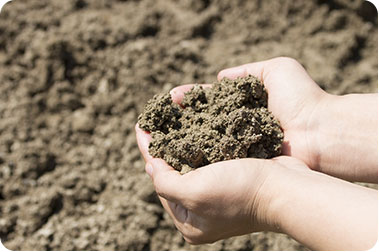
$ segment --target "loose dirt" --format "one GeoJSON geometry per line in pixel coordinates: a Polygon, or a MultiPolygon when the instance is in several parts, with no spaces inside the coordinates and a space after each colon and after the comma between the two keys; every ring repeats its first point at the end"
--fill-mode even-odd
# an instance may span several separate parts
{"type": "Polygon", "coordinates": [[[147,101],[155,94],[168,91],[177,85],[198,82],[212,83],[220,69],[283,55],[298,59],[322,88],[334,94],[377,92],[377,18],[375,8],[369,3],[358,0],[262,1],[197,0],[141,0],[14,0],[3,8],[0,15],[0,238],[7,248],[14,250],[267,250],[297,250],[305,248],[286,236],[272,233],[261,233],[228,239],[208,245],[192,246],[185,242],[159,203],[148,176],[144,172],[144,166],[135,139],[134,126],[147,101]]]}
{"type": "Polygon", "coordinates": [[[283,139],[283,133],[278,122],[267,108],[268,96],[262,82],[252,75],[231,80],[225,78],[218,83],[214,83],[211,88],[204,88],[198,85],[194,86],[189,92],[185,93],[183,100],[180,105],[172,102],[170,93],[154,96],[147,104],[144,111],[139,117],[139,127],[151,133],[152,141],[149,146],[149,152],[153,157],[162,158],[182,174],[197,168],[220,161],[249,157],[258,158],[271,158],[277,156],[281,153],[281,146],[283,139]]]}

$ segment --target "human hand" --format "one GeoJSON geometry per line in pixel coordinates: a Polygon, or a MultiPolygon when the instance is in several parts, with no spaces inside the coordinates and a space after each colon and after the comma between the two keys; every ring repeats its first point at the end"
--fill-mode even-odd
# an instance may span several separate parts
{"type": "Polygon", "coordinates": [[[281,57],[265,61],[248,64],[223,70],[218,75],[218,79],[225,77],[232,79],[250,74],[254,75],[262,80],[268,92],[268,108],[280,122],[284,133],[284,141],[282,153],[299,159],[306,163],[311,169],[350,181],[371,182],[377,183],[378,147],[377,113],[378,101],[378,94],[368,94],[337,96],[326,93],[313,81],[302,66],[295,59],[281,57]]]}
{"type": "MultiPolygon", "coordinates": [[[[257,159],[245,159],[233,160],[215,163],[195,170],[183,175],[167,164],[164,160],[151,157],[148,152],[148,145],[151,140],[151,136],[136,125],[136,133],[139,147],[146,162],[146,171],[151,177],[160,200],[163,206],[172,218],[176,226],[186,241],[192,244],[210,243],[221,239],[253,232],[270,230],[279,232],[277,221],[269,209],[272,196],[275,192],[270,184],[276,184],[271,181],[271,177],[284,177],[277,174],[286,172],[286,168],[301,170],[309,170],[301,161],[288,157],[279,157],[271,160],[257,159]]],[[[173,100],[180,99],[181,93],[177,93],[173,96],[173,100]]]]}
{"type": "MultiPolygon", "coordinates": [[[[303,162],[291,157],[282,156],[270,160],[244,159],[220,162],[203,167],[184,175],[180,174],[162,160],[152,158],[147,151],[151,136],[136,125],[138,145],[147,163],[146,170],[152,178],[162,204],[173,219],[175,224],[186,240],[193,244],[206,243],[236,235],[265,230],[281,231],[291,235],[296,239],[312,248],[324,249],[342,247],[341,243],[335,242],[340,240],[346,245],[346,241],[354,241],[354,245],[361,246],[360,238],[362,228],[354,229],[360,223],[364,223],[363,228],[371,222],[372,202],[366,200],[366,192],[354,186],[311,171],[303,162]],[[353,219],[352,216],[357,216],[354,208],[350,208],[352,197],[346,197],[346,191],[348,195],[358,194],[354,198],[361,205],[370,205],[370,214],[358,215],[363,217],[353,219]],[[347,228],[357,231],[346,239],[338,234],[347,228]],[[335,229],[324,224],[336,222],[335,229]],[[312,223],[310,229],[302,223],[312,223]],[[316,200],[312,200],[309,195],[316,195],[316,200]],[[318,209],[318,215],[313,214],[314,209],[318,209]],[[324,239],[333,236],[337,239],[324,239]],[[322,238],[324,242],[315,242],[322,238]],[[320,205],[329,207],[318,208],[320,205]]],[[[255,63],[223,71],[219,74],[219,78],[227,76],[231,78],[252,74],[262,78],[269,94],[269,108],[281,122],[285,133],[284,155],[298,156],[306,163],[319,165],[317,146],[307,145],[317,138],[318,118],[333,97],[323,92],[310,78],[305,71],[296,61],[284,57],[264,62],[255,63]],[[288,102],[272,102],[273,96],[288,102]],[[282,86],[277,87],[278,82],[283,80],[282,86]],[[280,73],[275,77],[271,76],[280,73]]],[[[184,85],[172,90],[171,94],[174,102],[180,103],[186,91],[190,90],[193,85],[184,85]]]]}
{"type": "Polygon", "coordinates": [[[301,160],[313,169],[318,169],[318,148],[313,141],[317,134],[315,130],[319,118],[314,118],[323,103],[327,103],[330,97],[313,81],[302,66],[295,59],[280,57],[260,62],[252,63],[236,67],[223,70],[217,75],[219,80],[225,77],[232,79],[239,77],[243,77],[249,74],[256,76],[263,82],[268,92],[268,108],[280,122],[284,133],[284,140],[282,152],[285,155],[292,156],[301,160]]]}
{"type": "MultiPolygon", "coordinates": [[[[305,164],[300,161],[287,157],[280,157],[272,160],[250,159],[244,159],[221,162],[209,165],[191,172],[182,176],[162,160],[152,158],[148,152],[148,146],[151,138],[148,133],[140,129],[137,124],[136,129],[138,144],[147,164],[146,170],[152,178],[162,204],[173,219],[175,224],[189,243],[201,243],[212,242],[224,238],[258,231],[275,229],[275,220],[270,219],[267,209],[269,204],[268,189],[260,189],[268,179],[268,174],[273,167],[300,167],[300,169],[308,169],[305,164]]],[[[290,92],[288,93],[294,97],[285,98],[293,102],[291,111],[283,110],[281,104],[275,104],[280,113],[286,114],[280,120],[290,125],[289,129],[297,128],[301,131],[306,127],[306,123],[300,120],[297,124],[290,121],[300,112],[299,106],[305,102],[306,97],[296,96],[290,92]]],[[[286,69],[293,71],[300,71],[299,83],[305,79],[310,83],[306,86],[309,93],[315,100],[322,95],[322,91],[318,94],[319,89],[306,74],[300,66],[296,65],[286,69]]],[[[173,102],[181,103],[185,93],[191,89],[194,85],[184,85],[176,88],[171,91],[173,102]]],[[[227,76],[233,78],[242,75],[233,69],[229,74],[237,76],[227,76]]],[[[251,74],[262,77],[263,72],[252,72],[251,74]]],[[[290,153],[289,145],[285,145],[284,151],[290,153]]],[[[221,72],[219,78],[223,77],[221,72]]],[[[287,74],[284,70],[282,74],[287,74]]],[[[304,115],[309,113],[304,111],[304,115]]],[[[211,85],[203,85],[206,87],[211,85]]]]}
{"type": "Polygon", "coordinates": [[[282,156],[269,160],[252,158],[226,161],[215,163],[195,170],[189,173],[182,175],[161,159],[152,158],[148,152],[148,146],[151,139],[150,134],[142,130],[136,125],[137,138],[139,147],[147,163],[146,170],[152,179],[159,198],[163,206],[172,218],[176,226],[186,241],[192,244],[210,243],[228,237],[245,234],[257,231],[272,231],[286,233],[313,250],[366,250],[375,244],[377,237],[377,191],[352,184],[311,170],[302,162],[291,157],[282,156]]]}

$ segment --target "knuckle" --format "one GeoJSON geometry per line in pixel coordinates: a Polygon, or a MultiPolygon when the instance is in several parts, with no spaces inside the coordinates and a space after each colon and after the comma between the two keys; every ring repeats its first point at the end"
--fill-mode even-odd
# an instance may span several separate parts
{"type": "Polygon", "coordinates": [[[223,77],[223,71],[225,70],[220,70],[222,71],[219,71],[217,75],[217,79],[221,79],[222,75],[223,77]]]}
{"type": "Polygon", "coordinates": [[[291,64],[298,64],[297,60],[294,59],[294,58],[283,56],[279,57],[278,57],[273,60],[277,61],[279,63],[284,64],[282,63],[291,64]]]}
{"type": "Polygon", "coordinates": [[[193,235],[184,235],[183,233],[183,237],[186,241],[192,245],[198,245],[206,243],[204,241],[203,243],[202,237],[197,236],[193,235]]]}
{"type": "Polygon", "coordinates": [[[165,198],[165,194],[163,193],[164,192],[158,189],[156,189],[156,192],[158,196],[165,198]]]}
{"type": "Polygon", "coordinates": [[[185,236],[183,236],[184,240],[191,245],[201,245],[195,241],[190,239],[185,236]]]}
{"type": "Polygon", "coordinates": [[[191,245],[201,245],[202,243],[195,240],[187,239],[189,238],[184,237],[184,238],[188,244],[189,243],[191,245]]]}
{"type": "Polygon", "coordinates": [[[213,242],[213,240],[208,239],[211,238],[207,234],[202,231],[204,230],[197,229],[192,226],[188,225],[189,226],[183,226],[183,228],[181,231],[182,234],[185,240],[189,243],[195,245],[203,244],[213,242]]]}
{"type": "Polygon", "coordinates": [[[204,244],[211,243],[215,242],[215,240],[211,239],[206,238],[208,237],[200,236],[187,236],[183,235],[183,237],[186,241],[192,245],[199,245],[204,244]]]}
{"type": "Polygon", "coordinates": [[[195,233],[194,227],[192,225],[188,225],[184,224],[181,230],[182,235],[192,240],[195,239],[196,239],[197,235],[195,233]]]}

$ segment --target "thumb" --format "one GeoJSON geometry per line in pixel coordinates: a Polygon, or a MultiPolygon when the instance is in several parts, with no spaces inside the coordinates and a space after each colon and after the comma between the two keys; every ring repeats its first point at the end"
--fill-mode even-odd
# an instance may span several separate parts
{"type": "Polygon", "coordinates": [[[264,69],[268,61],[260,61],[262,62],[258,62],[246,64],[239,66],[225,69],[219,72],[217,78],[219,81],[225,77],[231,79],[235,79],[238,77],[244,77],[250,74],[259,78],[263,81],[264,74],[264,69]]]}
{"type": "MultiPolygon", "coordinates": [[[[174,103],[181,104],[186,92],[188,92],[196,85],[194,84],[185,84],[187,85],[183,85],[173,88],[170,92],[171,96],[174,103]]],[[[202,88],[207,88],[212,87],[212,84],[201,84],[200,86],[204,87],[202,88]]]]}

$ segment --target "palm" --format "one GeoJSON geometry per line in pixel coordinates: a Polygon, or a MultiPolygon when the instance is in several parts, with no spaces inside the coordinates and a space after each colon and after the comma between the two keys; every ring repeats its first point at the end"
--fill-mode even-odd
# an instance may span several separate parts
{"type": "Polygon", "coordinates": [[[312,115],[320,100],[325,94],[321,89],[309,76],[301,65],[294,60],[285,58],[280,58],[260,63],[253,63],[221,71],[218,77],[219,79],[224,77],[233,78],[250,74],[257,76],[263,81],[269,95],[268,104],[269,109],[281,123],[284,134],[283,154],[295,157],[300,159],[311,167],[313,158],[311,155],[310,145],[308,144],[309,138],[307,134],[309,121],[312,120],[312,115]]]}

